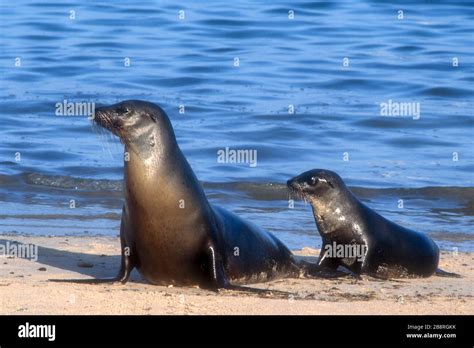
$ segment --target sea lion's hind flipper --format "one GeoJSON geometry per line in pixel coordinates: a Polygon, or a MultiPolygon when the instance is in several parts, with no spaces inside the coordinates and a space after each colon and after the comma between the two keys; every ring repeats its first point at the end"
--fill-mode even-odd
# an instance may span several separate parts
{"type": "Polygon", "coordinates": [[[220,257],[217,253],[216,248],[212,244],[207,247],[207,260],[208,260],[207,264],[209,268],[207,271],[210,276],[211,280],[210,285],[202,284],[201,287],[217,292],[223,288],[227,288],[230,284],[225,274],[224,267],[222,261],[220,257]]]}
{"type": "Polygon", "coordinates": [[[434,276],[435,275],[441,277],[461,278],[462,278],[462,276],[456,273],[447,272],[443,270],[438,268],[435,272],[434,276]]]}
{"type": "Polygon", "coordinates": [[[208,254],[210,269],[211,276],[213,281],[211,287],[203,286],[203,288],[217,292],[221,292],[226,290],[237,291],[249,294],[256,294],[265,297],[275,297],[276,294],[279,298],[283,298],[287,299],[292,294],[288,292],[276,290],[270,290],[254,288],[243,286],[230,284],[225,273],[223,264],[221,259],[213,245],[209,245],[207,250],[208,254]]]}

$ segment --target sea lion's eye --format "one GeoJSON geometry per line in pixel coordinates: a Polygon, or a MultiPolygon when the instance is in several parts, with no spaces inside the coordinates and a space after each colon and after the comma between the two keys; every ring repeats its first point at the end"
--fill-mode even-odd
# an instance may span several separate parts
{"type": "Polygon", "coordinates": [[[129,112],[131,110],[128,107],[124,106],[120,106],[117,110],[118,113],[120,114],[124,114],[129,112]]]}
{"type": "Polygon", "coordinates": [[[313,176],[312,178],[311,176],[310,183],[312,186],[316,185],[317,181],[318,182],[317,178],[313,176]]]}

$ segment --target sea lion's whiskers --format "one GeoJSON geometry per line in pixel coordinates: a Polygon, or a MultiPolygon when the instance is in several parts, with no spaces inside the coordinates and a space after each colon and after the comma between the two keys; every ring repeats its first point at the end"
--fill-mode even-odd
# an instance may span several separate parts
{"type": "Polygon", "coordinates": [[[291,198],[295,198],[301,200],[302,200],[306,203],[305,204],[307,203],[307,199],[305,194],[301,191],[293,187],[289,187],[289,194],[291,198]]]}
{"type": "Polygon", "coordinates": [[[98,126],[97,124],[93,122],[91,125],[93,130],[94,134],[99,138],[101,147],[103,152],[104,152],[105,149],[104,148],[102,138],[102,127],[98,126]]]}
{"type": "MultiPolygon", "coordinates": [[[[103,127],[101,127],[101,131],[106,133],[105,134],[105,140],[107,152],[112,160],[114,157],[111,150],[111,139],[113,144],[114,142],[114,135],[112,132],[108,132],[103,129],[103,127]]],[[[104,124],[105,128],[112,130],[114,126],[113,122],[110,116],[106,113],[102,114],[102,116],[103,121],[104,119],[104,124]]]]}
{"type": "Polygon", "coordinates": [[[107,136],[105,133],[109,133],[104,130],[103,127],[100,126],[96,124],[93,124],[94,131],[99,138],[102,151],[105,152],[107,152],[109,154],[110,158],[113,158],[113,156],[111,152],[109,147],[108,147],[107,136]],[[107,145],[107,146],[103,146],[105,142],[107,145]]]}

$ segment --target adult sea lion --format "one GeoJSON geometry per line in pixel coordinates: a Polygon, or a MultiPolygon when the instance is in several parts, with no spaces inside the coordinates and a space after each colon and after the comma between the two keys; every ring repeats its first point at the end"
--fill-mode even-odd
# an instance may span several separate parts
{"type": "Polygon", "coordinates": [[[433,240],[421,233],[405,228],[386,219],[359,201],[348,189],[337,173],[327,170],[313,169],[288,180],[287,185],[289,189],[310,202],[318,230],[322,238],[322,249],[317,264],[319,268],[327,268],[335,270],[339,266],[343,266],[356,274],[365,273],[385,278],[409,276],[420,277],[428,277],[436,272],[443,276],[457,276],[459,275],[438,270],[439,254],[439,249],[433,240]]]}
{"type": "Polygon", "coordinates": [[[172,126],[165,112],[157,105],[145,101],[131,100],[96,109],[94,120],[98,125],[108,130],[121,139],[130,158],[125,162],[124,175],[124,186],[125,202],[123,207],[120,234],[122,254],[120,271],[115,279],[77,280],[84,283],[97,283],[105,281],[115,281],[126,282],[135,266],[146,280],[154,284],[197,285],[210,289],[230,288],[232,284],[255,283],[297,273],[297,267],[292,255],[285,245],[273,235],[221,208],[210,204],[192,169],[178,146],[172,126]]]}

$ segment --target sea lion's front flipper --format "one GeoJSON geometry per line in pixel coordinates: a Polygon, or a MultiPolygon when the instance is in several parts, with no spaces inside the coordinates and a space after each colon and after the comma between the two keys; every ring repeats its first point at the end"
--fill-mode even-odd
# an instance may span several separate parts
{"type": "Polygon", "coordinates": [[[125,284],[129,277],[130,273],[133,268],[130,264],[129,258],[122,258],[122,265],[118,275],[112,278],[103,278],[81,279],[48,279],[48,281],[55,282],[77,283],[86,284],[114,283],[119,282],[125,284]]]}
{"type": "Polygon", "coordinates": [[[119,273],[116,277],[110,278],[103,278],[81,279],[48,279],[48,281],[55,282],[75,283],[88,284],[114,283],[119,283],[125,284],[129,277],[130,273],[133,268],[131,265],[129,258],[122,257],[122,264],[119,273]]]}
{"type": "Polygon", "coordinates": [[[124,246],[125,245],[123,239],[121,238],[122,249],[121,266],[119,272],[116,277],[110,278],[103,278],[81,279],[48,279],[49,281],[54,282],[76,283],[87,284],[115,283],[118,282],[124,284],[127,282],[131,272],[133,270],[134,266],[130,255],[129,248],[124,246]]]}
{"type": "Polygon", "coordinates": [[[461,278],[462,278],[462,276],[456,273],[447,272],[443,270],[438,268],[435,272],[435,275],[441,277],[461,278]]]}
{"type": "Polygon", "coordinates": [[[53,282],[70,283],[91,284],[111,283],[120,282],[120,279],[116,278],[94,278],[90,279],[48,279],[48,281],[53,282]]]}

